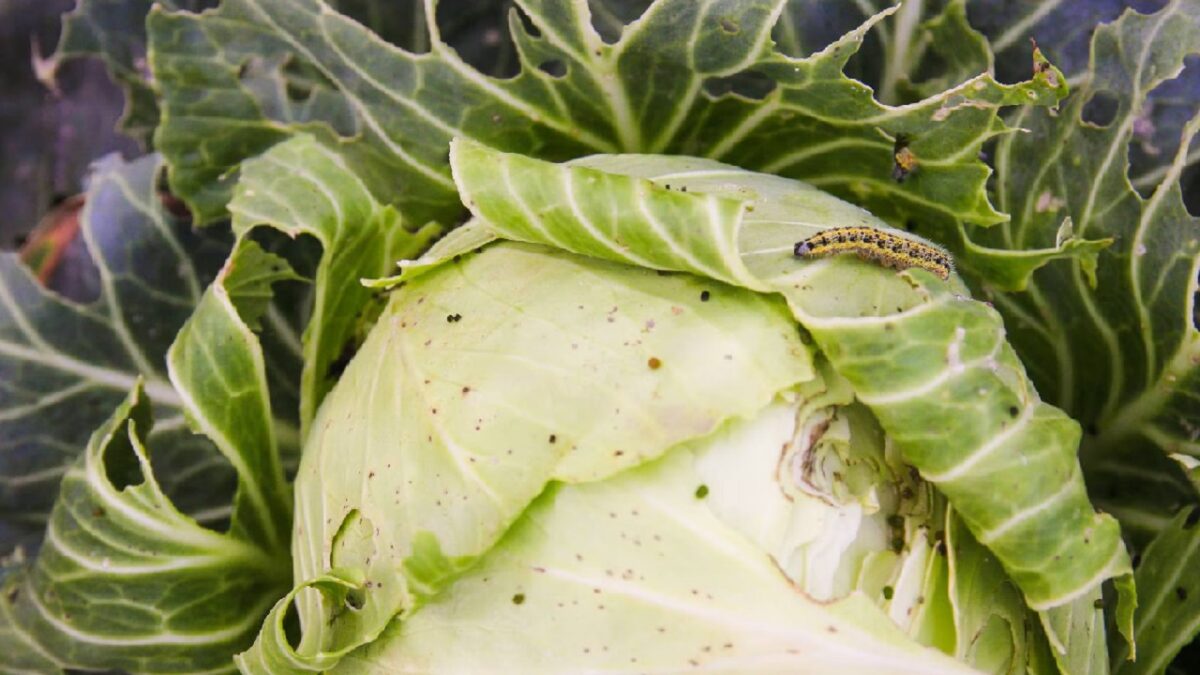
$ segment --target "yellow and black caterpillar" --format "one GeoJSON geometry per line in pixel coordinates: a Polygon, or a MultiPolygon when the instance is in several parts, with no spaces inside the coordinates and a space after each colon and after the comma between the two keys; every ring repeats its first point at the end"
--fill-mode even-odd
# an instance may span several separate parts
{"type": "Polygon", "coordinates": [[[927,270],[944,280],[948,279],[953,267],[952,260],[946,252],[933,246],[870,227],[839,227],[822,231],[796,244],[794,251],[795,256],[807,258],[849,253],[891,269],[902,270],[915,267],[927,270]]]}

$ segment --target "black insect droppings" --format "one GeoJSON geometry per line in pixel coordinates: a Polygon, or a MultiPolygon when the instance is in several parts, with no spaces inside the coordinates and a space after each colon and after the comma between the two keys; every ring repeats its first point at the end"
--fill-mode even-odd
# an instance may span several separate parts
{"type": "Polygon", "coordinates": [[[520,605],[524,603],[525,599],[525,595],[522,593],[516,593],[512,598],[512,603],[516,605],[520,605]]]}
{"type": "Polygon", "coordinates": [[[1186,590],[1181,586],[1175,588],[1175,593],[1177,597],[1181,602],[1187,600],[1188,595],[1186,590]]]}
{"type": "Polygon", "coordinates": [[[694,494],[697,499],[704,499],[709,493],[709,487],[705,484],[700,484],[696,489],[694,494]]]}
{"type": "Polygon", "coordinates": [[[700,299],[702,302],[706,302],[710,299],[711,295],[708,290],[703,290],[700,295],[700,299]]]}
{"type": "Polygon", "coordinates": [[[447,315],[446,320],[449,323],[455,323],[461,321],[462,315],[458,313],[447,315]]]}

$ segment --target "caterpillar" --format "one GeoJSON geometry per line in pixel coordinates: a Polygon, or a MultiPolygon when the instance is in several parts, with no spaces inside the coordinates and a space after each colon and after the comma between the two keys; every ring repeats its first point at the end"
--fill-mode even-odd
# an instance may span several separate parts
{"type": "Polygon", "coordinates": [[[833,228],[822,231],[796,244],[794,251],[796,257],[806,258],[851,253],[862,259],[875,262],[891,269],[902,270],[915,267],[927,270],[944,280],[948,279],[953,267],[952,259],[946,252],[934,246],[916,241],[874,228],[853,226],[833,228]]]}

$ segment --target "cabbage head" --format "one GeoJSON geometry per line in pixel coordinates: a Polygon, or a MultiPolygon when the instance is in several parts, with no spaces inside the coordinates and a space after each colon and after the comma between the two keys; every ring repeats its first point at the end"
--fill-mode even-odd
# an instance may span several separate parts
{"type": "MultiPolygon", "coordinates": [[[[1131,589],[1131,566],[1115,520],[1092,509],[1076,457],[1080,425],[1038,397],[990,305],[971,299],[961,280],[914,267],[900,272],[848,255],[798,260],[795,243],[832,226],[888,227],[870,213],[801,182],[680,156],[597,155],[560,165],[501,152],[459,138],[450,153],[455,184],[474,217],[393,278],[369,282],[389,292],[385,308],[312,422],[295,485],[294,589],[275,606],[253,648],[237,658],[245,672],[723,672],[856,673],[1047,672],[1105,659],[1102,583],[1113,578],[1122,597],[1131,589]]],[[[1116,628],[1128,635],[1132,604],[1123,597],[1116,628]]]]}

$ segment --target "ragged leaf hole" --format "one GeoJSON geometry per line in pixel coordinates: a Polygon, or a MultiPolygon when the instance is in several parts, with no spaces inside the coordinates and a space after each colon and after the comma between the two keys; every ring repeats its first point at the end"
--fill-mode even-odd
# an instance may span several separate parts
{"type": "Polygon", "coordinates": [[[754,70],[747,70],[727,77],[714,77],[706,78],[703,83],[704,90],[709,96],[718,97],[732,94],[755,100],[763,100],[773,92],[777,86],[776,81],[764,74],[754,70]]]}
{"type": "Polygon", "coordinates": [[[612,2],[604,0],[588,0],[588,5],[592,27],[600,36],[603,41],[608,44],[614,44],[620,40],[624,27],[639,19],[651,3],[646,0],[639,0],[632,2],[612,2]]]}
{"type": "Polygon", "coordinates": [[[539,64],[538,69],[554,78],[560,78],[565,77],[568,71],[567,66],[561,59],[550,59],[539,64]]]}
{"type": "Polygon", "coordinates": [[[1086,122],[1102,128],[1109,126],[1115,118],[1121,102],[1114,92],[1107,90],[1098,90],[1093,92],[1081,110],[1081,119],[1086,122]]]}
{"type": "Polygon", "coordinates": [[[105,450],[104,455],[104,466],[106,478],[115,489],[120,491],[132,486],[140,485],[145,482],[145,477],[129,436],[133,425],[127,421],[117,429],[111,442],[105,450]]]}

